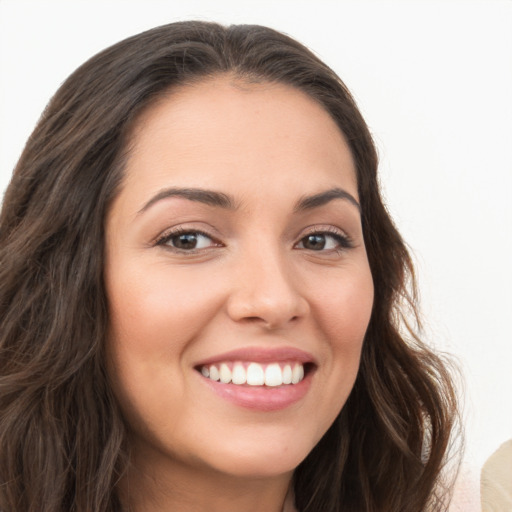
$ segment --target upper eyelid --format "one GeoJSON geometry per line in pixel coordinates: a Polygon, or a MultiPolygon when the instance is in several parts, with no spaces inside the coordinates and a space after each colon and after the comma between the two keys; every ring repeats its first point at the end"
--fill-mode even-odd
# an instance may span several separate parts
{"type": "Polygon", "coordinates": [[[353,238],[347,233],[347,231],[335,226],[329,225],[313,225],[302,229],[297,237],[299,240],[308,235],[318,233],[324,233],[341,236],[349,239],[353,238]]]}
{"type": "Polygon", "coordinates": [[[203,230],[199,229],[175,228],[176,229],[167,230],[162,233],[156,237],[153,243],[156,246],[161,245],[165,245],[166,242],[175,237],[185,234],[194,233],[208,238],[215,244],[223,244],[215,236],[203,230]]]}
{"type": "MultiPolygon", "coordinates": [[[[295,247],[302,243],[306,237],[317,234],[321,234],[333,237],[338,239],[338,242],[343,249],[351,249],[357,247],[358,242],[344,230],[336,226],[330,225],[312,225],[301,232],[294,243],[294,247],[295,247]]],[[[322,250],[317,252],[323,252],[322,250]]]]}
{"type": "Polygon", "coordinates": [[[186,222],[170,227],[163,230],[153,239],[153,243],[155,244],[160,240],[174,236],[177,236],[181,234],[196,233],[208,237],[215,241],[220,242],[221,234],[217,230],[210,226],[206,227],[200,226],[193,226],[194,222],[191,223],[186,222]]]}

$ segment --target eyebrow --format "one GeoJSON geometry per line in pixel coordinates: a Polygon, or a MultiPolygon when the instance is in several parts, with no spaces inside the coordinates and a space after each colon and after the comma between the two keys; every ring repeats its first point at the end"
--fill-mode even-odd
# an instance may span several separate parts
{"type": "Polygon", "coordinates": [[[231,197],[223,193],[210,190],[195,188],[177,188],[173,187],[162,190],[154,196],[139,210],[138,214],[141,214],[147,210],[156,203],[162,200],[173,197],[180,197],[192,201],[198,202],[212,206],[228,209],[235,209],[235,203],[231,197]]]}
{"type": "Polygon", "coordinates": [[[335,199],[341,199],[349,201],[352,204],[361,212],[361,207],[358,201],[350,193],[343,189],[339,188],[334,188],[317,194],[301,198],[296,205],[294,211],[297,212],[308,210],[322,206],[330,202],[335,199]]]}
{"type": "MultiPolygon", "coordinates": [[[[141,214],[147,210],[156,203],[162,200],[173,197],[180,197],[192,201],[198,202],[212,206],[233,210],[237,208],[234,199],[230,196],[221,192],[211,190],[196,188],[181,188],[171,187],[160,191],[154,196],[139,210],[138,214],[141,214]]],[[[301,198],[295,205],[294,212],[300,212],[320,207],[336,199],[343,199],[348,201],[355,206],[360,211],[360,205],[356,199],[348,192],[340,188],[334,188],[323,192],[301,198]]]]}

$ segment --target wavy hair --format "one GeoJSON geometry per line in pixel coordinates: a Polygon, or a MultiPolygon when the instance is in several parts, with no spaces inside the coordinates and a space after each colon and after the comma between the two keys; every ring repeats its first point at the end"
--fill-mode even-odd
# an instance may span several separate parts
{"type": "Polygon", "coordinates": [[[54,95],[28,141],[5,194],[0,220],[0,511],[9,512],[119,512],[123,509],[115,486],[126,470],[129,458],[125,427],[105,369],[104,348],[109,318],[103,278],[104,222],[108,208],[122,184],[129,132],[141,112],[169,90],[225,73],[249,82],[277,82],[302,90],[328,111],[347,140],[356,165],[364,237],[375,288],[374,306],[363,346],[360,370],[350,397],[330,429],[294,473],[295,504],[300,512],[355,512],[445,510],[447,497],[440,478],[458,415],[454,389],[447,365],[421,342],[404,320],[406,311],[416,312],[413,266],[407,250],[380,197],[377,174],[378,158],[370,133],[347,88],[331,69],[297,41],[266,27],[245,25],[225,27],[206,22],[181,22],[159,27],[125,40],[99,53],[76,70],[54,95]]]}

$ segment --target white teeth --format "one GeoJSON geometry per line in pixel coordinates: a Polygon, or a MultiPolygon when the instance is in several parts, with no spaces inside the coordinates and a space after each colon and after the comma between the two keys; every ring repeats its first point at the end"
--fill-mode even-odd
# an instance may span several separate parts
{"type": "Polygon", "coordinates": [[[250,363],[247,369],[247,384],[254,386],[260,386],[264,384],[264,373],[263,369],[261,365],[257,363],[250,363]]]}
{"type": "Polygon", "coordinates": [[[278,363],[274,363],[276,364],[271,364],[266,367],[265,374],[265,385],[273,387],[283,385],[283,378],[281,369],[278,363]]]}
{"type": "Polygon", "coordinates": [[[265,365],[253,362],[247,364],[236,362],[231,366],[227,363],[205,366],[201,367],[201,374],[206,378],[226,384],[233,383],[231,384],[239,385],[277,387],[283,385],[296,384],[303,380],[304,376],[304,366],[300,363],[280,365],[279,363],[273,363],[265,365]]]}
{"type": "Polygon", "coordinates": [[[303,366],[299,364],[295,364],[292,371],[292,384],[296,384],[301,381],[304,377],[304,370],[303,366]]]}
{"type": "Polygon", "coordinates": [[[222,363],[220,367],[220,373],[219,371],[220,376],[220,380],[221,382],[226,384],[231,382],[232,374],[231,376],[231,371],[228,366],[224,363],[222,363]]]}
{"type": "Polygon", "coordinates": [[[287,364],[288,365],[285,365],[283,370],[283,374],[282,381],[283,379],[283,384],[291,384],[292,380],[292,371],[291,366],[287,364]]]}
{"type": "Polygon", "coordinates": [[[232,375],[232,383],[237,385],[241,385],[246,383],[247,381],[247,376],[246,371],[242,364],[238,363],[236,363],[233,368],[232,375]]]}
{"type": "Polygon", "coordinates": [[[215,381],[218,381],[220,378],[219,372],[216,366],[212,365],[209,368],[209,378],[215,381]]]}

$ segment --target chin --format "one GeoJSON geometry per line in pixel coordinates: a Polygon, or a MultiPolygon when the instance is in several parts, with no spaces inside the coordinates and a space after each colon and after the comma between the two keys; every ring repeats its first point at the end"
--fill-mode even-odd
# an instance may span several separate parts
{"type": "Polygon", "coordinates": [[[308,442],[305,438],[301,439],[287,434],[286,439],[266,438],[262,435],[257,443],[254,437],[245,442],[236,442],[235,440],[226,447],[218,447],[212,455],[210,465],[216,468],[220,472],[240,477],[264,478],[293,473],[296,468],[307,456],[317,442],[308,442]]]}
{"type": "Polygon", "coordinates": [[[216,467],[217,471],[235,477],[249,479],[257,479],[274,478],[278,476],[291,474],[300,463],[304,457],[291,457],[284,459],[273,458],[257,456],[252,457],[248,456],[244,456],[231,459],[216,467]]]}

